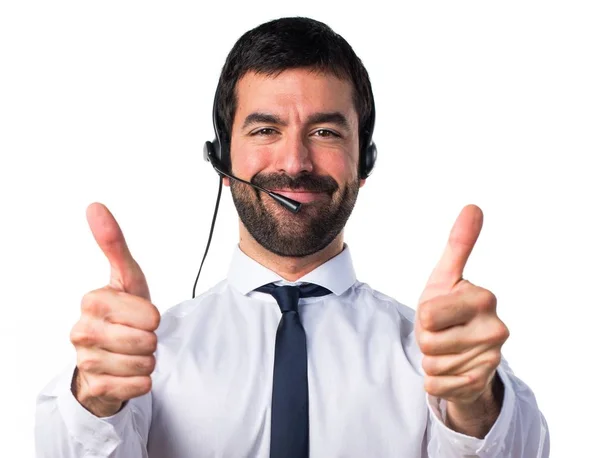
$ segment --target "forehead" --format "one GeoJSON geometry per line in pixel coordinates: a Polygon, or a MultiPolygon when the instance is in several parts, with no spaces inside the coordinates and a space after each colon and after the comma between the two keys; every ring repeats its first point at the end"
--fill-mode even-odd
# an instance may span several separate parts
{"type": "Polygon", "coordinates": [[[253,72],[246,73],[238,82],[236,88],[237,107],[235,117],[235,121],[251,112],[257,111],[268,112],[276,112],[284,116],[294,113],[302,117],[308,116],[312,113],[319,112],[338,111],[343,113],[355,123],[357,116],[353,100],[353,86],[349,81],[339,78],[334,75],[309,69],[287,69],[277,75],[269,75],[253,72]]]}

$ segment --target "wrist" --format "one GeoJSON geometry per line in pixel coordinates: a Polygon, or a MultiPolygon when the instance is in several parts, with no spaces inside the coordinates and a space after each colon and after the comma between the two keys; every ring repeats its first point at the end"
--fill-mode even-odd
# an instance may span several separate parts
{"type": "Polygon", "coordinates": [[[71,383],[71,392],[80,405],[97,417],[102,418],[114,415],[120,411],[124,404],[121,400],[109,401],[103,398],[92,396],[88,393],[82,380],[82,374],[76,366],[71,383]]]}
{"type": "Polygon", "coordinates": [[[496,372],[488,386],[481,396],[471,403],[457,403],[448,401],[447,408],[446,425],[455,431],[474,437],[481,439],[487,434],[494,424],[500,413],[504,396],[504,385],[497,372],[496,372]]]}

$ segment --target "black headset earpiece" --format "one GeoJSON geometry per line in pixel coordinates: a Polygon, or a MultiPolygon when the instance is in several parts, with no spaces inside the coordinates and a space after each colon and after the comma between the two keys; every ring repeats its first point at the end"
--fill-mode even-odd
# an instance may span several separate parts
{"type": "Polygon", "coordinates": [[[227,142],[223,139],[223,135],[218,120],[217,106],[218,102],[218,88],[214,95],[212,116],[213,120],[213,127],[215,135],[215,138],[212,142],[210,141],[205,142],[204,149],[204,159],[212,164],[215,169],[219,172],[219,169],[225,172],[230,173],[229,151],[227,142]]]}
{"type": "Polygon", "coordinates": [[[359,174],[361,179],[366,179],[372,172],[374,168],[377,157],[377,149],[375,143],[371,141],[369,145],[368,144],[364,150],[365,151],[361,151],[360,158],[359,174]]]}
{"type": "Polygon", "coordinates": [[[210,162],[215,169],[224,167],[219,158],[218,152],[219,148],[218,141],[214,140],[215,141],[206,141],[203,150],[203,154],[204,160],[210,162]]]}
{"type": "Polygon", "coordinates": [[[370,85],[368,88],[371,101],[372,110],[366,122],[362,137],[364,138],[364,143],[361,141],[361,149],[359,157],[359,176],[361,179],[365,179],[373,172],[377,157],[377,149],[375,144],[372,139],[372,135],[374,130],[376,113],[375,108],[374,99],[370,85]]]}

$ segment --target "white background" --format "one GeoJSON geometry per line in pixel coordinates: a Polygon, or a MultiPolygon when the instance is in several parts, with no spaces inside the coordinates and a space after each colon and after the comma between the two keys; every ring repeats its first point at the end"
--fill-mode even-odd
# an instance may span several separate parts
{"type": "MultiPolygon", "coordinates": [[[[85,208],[92,201],[104,202],[119,220],[132,251],[146,273],[155,303],[162,311],[189,297],[209,231],[219,178],[202,158],[202,142],[212,139],[211,109],[217,78],[228,51],[243,32],[267,20],[289,15],[305,15],[324,21],[349,41],[370,72],[377,105],[375,139],[380,153],[376,169],[361,193],[346,233],[360,279],[413,307],[444,245],[452,223],[464,204],[477,203],[485,213],[484,229],[467,267],[465,277],[497,294],[499,314],[512,332],[503,352],[516,373],[532,387],[550,426],[552,457],[590,456],[598,441],[598,288],[600,245],[598,162],[600,151],[600,15],[595,2],[425,2],[403,3],[302,1],[297,7],[278,1],[240,2],[221,1],[209,7],[197,2],[2,2],[0,8],[0,284],[1,456],[33,456],[33,424],[36,393],[75,356],[68,334],[78,317],[81,295],[106,283],[109,270],[86,225],[85,208]]],[[[211,250],[201,276],[199,292],[223,278],[237,238],[237,215],[226,189],[211,250]]]]}

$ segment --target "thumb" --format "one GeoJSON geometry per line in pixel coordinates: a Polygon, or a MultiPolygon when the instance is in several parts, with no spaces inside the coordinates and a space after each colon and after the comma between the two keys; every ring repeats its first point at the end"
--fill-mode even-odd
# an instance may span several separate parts
{"type": "Polygon", "coordinates": [[[483,223],[483,213],[479,207],[475,205],[467,205],[462,210],[453,226],[445,249],[439,261],[431,274],[421,297],[419,303],[423,302],[437,296],[450,293],[452,289],[463,277],[463,272],[469,257],[481,231],[483,223]]]}
{"type": "Polygon", "coordinates": [[[86,213],[89,226],[98,245],[108,260],[111,267],[109,286],[117,290],[129,293],[150,300],[149,289],[144,275],[139,265],[133,258],[129,250],[122,232],[116,220],[107,207],[99,203],[93,203],[88,206],[86,213]]]}

